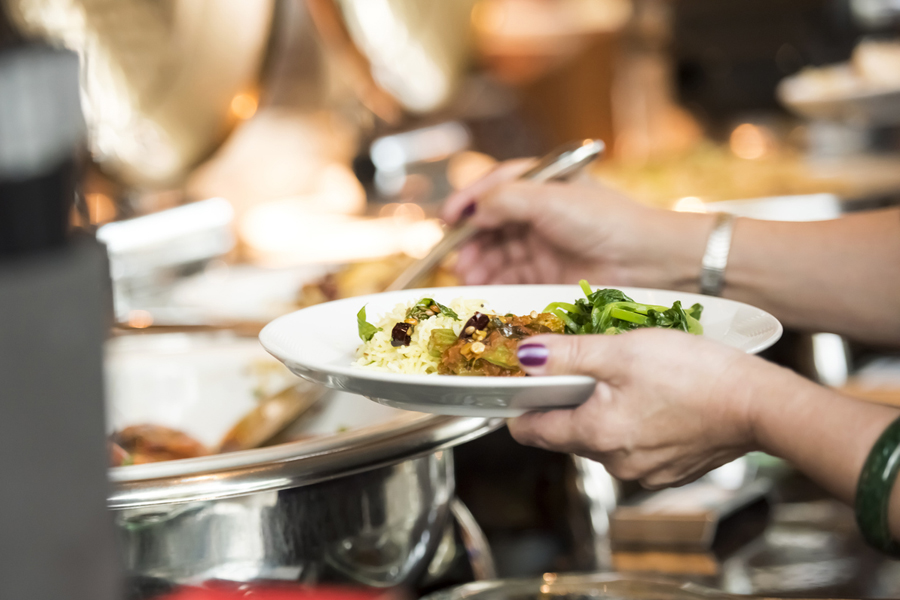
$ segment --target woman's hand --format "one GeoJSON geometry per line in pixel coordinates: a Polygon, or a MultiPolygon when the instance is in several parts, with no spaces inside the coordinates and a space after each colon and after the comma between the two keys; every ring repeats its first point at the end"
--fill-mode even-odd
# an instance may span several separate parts
{"type": "Polygon", "coordinates": [[[516,161],[504,164],[479,182],[449,198],[444,211],[444,219],[452,223],[466,217],[485,232],[460,250],[457,269],[465,284],[504,283],[574,283],[582,279],[608,284],[693,289],[699,277],[700,259],[710,225],[709,215],[686,215],[645,207],[598,183],[583,179],[576,183],[535,183],[516,179],[530,165],[530,161],[516,161]]]}
{"type": "MultiPolygon", "coordinates": [[[[685,484],[751,450],[759,449],[787,460],[814,481],[847,503],[853,503],[860,471],[876,439],[899,414],[896,408],[853,400],[763,360],[704,338],[672,330],[643,329],[615,335],[534,336],[519,346],[519,363],[531,376],[577,374],[593,376],[598,381],[592,397],[576,409],[529,413],[508,422],[509,430],[519,442],[551,450],[573,453],[603,463],[611,474],[619,479],[634,480],[651,489],[685,484]]],[[[891,497],[890,522],[893,535],[900,540],[900,495],[897,484],[891,497]]]]}
{"type": "Polygon", "coordinates": [[[683,484],[758,447],[754,432],[754,410],[763,399],[758,392],[760,382],[786,379],[784,393],[790,393],[790,383],[796,376],[765,361],[703,338],[672,330],[644,329],[617,335],[538,336],[524,340],[519,350],[520,363],[530,375],[582,374],[592,376],[598,383],[592,397],[576,409],[529,413],[508,422],[511,433],[520,443],[579,455],[603,463],[612,475],[625,480],[639,480],[645,487],[656,488],[683,484]]]}

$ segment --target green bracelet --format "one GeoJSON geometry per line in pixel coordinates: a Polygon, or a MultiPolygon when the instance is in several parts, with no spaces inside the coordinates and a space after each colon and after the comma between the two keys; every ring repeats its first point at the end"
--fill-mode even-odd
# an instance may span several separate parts
{"type": "Polygon", "coordinates": [[[900,417],[885,429],[871,450],[861,472],[857,486],[855,509],[857,523],[866,541],[875,548],[889,555],[900,557],[900,545],[892,538],[889,525],[889,511],[891,492],[900,469],[900,417]]]}

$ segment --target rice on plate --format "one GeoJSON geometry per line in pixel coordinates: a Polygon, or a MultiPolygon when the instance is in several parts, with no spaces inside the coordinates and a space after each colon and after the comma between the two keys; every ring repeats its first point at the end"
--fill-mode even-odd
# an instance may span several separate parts
{"type": "Polygon", "coordinates": [[[449,303],[449,307],[458,315],[459,319],[439,314],[419,322],[412,331],[410,344],[397,346],[392,345],[392,329],[394,325],[405,320],[410,309],[416,305],[416,301],[398,304],[392,311],[384,315],[374,324],[382,329],[358,347],[356,365],[382,371],[407,374],[437,374],[441,359],[439,355],[433,354],[429,349],[429,342],[433,329],[452,329],[456,335],[460,334],[467,321],[477,312],[484,310],[485,304],[484,300],[466,299],[456,299],[449,303]]]}

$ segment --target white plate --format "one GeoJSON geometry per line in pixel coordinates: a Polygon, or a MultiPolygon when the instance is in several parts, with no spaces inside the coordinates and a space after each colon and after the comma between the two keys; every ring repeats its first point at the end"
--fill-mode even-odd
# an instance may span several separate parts
{"type": "MultiPolygon", "coordinates": [[[[399,303],[430,296],[445,305],[458,298],[486,300],[489,309],[502,313],[528,314],[554,301],[572,301],[584,295],[575,285],[509,285],[442,288],[399,291],[340,300],[311,307],[280,317],[267,325],[260,334],[261,345],[297,375],[330,387],[360,394],[387,405],[423,412],[472,417],[516,416],[529,411],[575,406],[585,401],[594,390],[595,380],[585,376],[563,376],[516,378],[394,374],[352,365],[359,343],[356,314],[366,304],[370,322],[375,322],[399,303]]],[[[743,303],[695,294],[635,288],[618,288],[637,302],[669,306],[678,299],[687,307],[698,301],[705,307],[701,320],[705,336],[750,353],[756,353],[770,346],[781,337],[782,326],[772,315],[743,303]]]]}
{"type": "Polygon", "coordinates": [[[858,84],[836,89],[822,89],[815,81],[816,76],[830,72],[837,74],[851,71],[846,65],[819,68],[819,74],[813,74],[802,72],[782,80],[777,89],[777,95],[781,102],[798,115],[809,119],[842,122],[872,126],[900,124],[900,89],[887,87],[879,89],[875,89],[858,84]]]}

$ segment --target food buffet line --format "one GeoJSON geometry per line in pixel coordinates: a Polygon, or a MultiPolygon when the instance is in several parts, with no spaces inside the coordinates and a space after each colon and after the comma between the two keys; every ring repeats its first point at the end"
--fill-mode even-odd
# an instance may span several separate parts
{"type": "MultiPolygon", "coordinates": [[[[536,384],[509,358],[517,343],[537,333],[612,333],[653,326],[706,335],[792,368],[817,381],[878,402],[900,404],[897,360],[829,334],[787,333],[769,313],[740,314],[726,299],[563,285],[542,293],[513,289],[485,298],[458,286],[454,250],[475,231],[445,228],[438,218],[442,198],[476,181],[504,159],[547,154],[530,178],[599,180],[657,207],[789,221],[824,220],[900,201],[900,52],[898,42],[857,38],[896,27],[896,13],[858,14],[833,61],[806,61],[796,39],[772,51],[777,87],[763,77],[780,106],[737,107],[715,85],[741,85],[741,65],[705,64],[689,41],[701,16],[742,33],[740,20],[690,2],[675,8],[654,0],[462,1],[424,7],[408,1],[173,2],[164,7],[130,0],[121,4],[5,1],[0,43],[0,100],[0,126],[25,123],[15,137],[0,127],[0,189],[25,204],[40,194],[63,215],[48,229],[45,214],[26,215],[40,225],[24,236],[0,224],[0,247],[6,260],[39,261],[49,288],[17,266],[0,272],[14,293],[0,303],[31,331],[82,323],[71,339],[94,340],[92,352],[60,352],[0,371],[22,397],[55,397],[61,390],[29,376],[36,360],[65,365],[71,402],[2,418],[11,433],[53,412],[52,429],[75,423],[70,455],[59,460],[75,507],[88,507],[104,486],[97,462],[102,444],[114,532],[98,525],[91,539],[49,520],[33,539],[42,553],[65,541],[98,548],[82,585],[46,578],[76,598],[120,598],[122,569],[127,597],[142,600],[197,586],[237,596],[283,584],[365,587],[374,597],[497,598],[584,595],[615,598],[882,597],[900,593],[900,567],[865,546],[848,510],[778,459],[753,453],[681,488],[649,493],[614,478],[593,460],[517,446],[504,428],[504,418],[546,405],[547,393],[565,407],[583,401],[596,384],[590,379],[529,395],[536,384]],[[74,132],[54,137],[22,108],[34,104],[74,132]],[[442,385],[428,373],[511,377],[482,387],[469,376],[442,385]],[[411,391],[392,388],[383,371],[427,378],[411,391]],[[23,308],[22,298],[33,298],[33,309],[58,316],[48,321],[23,308]],[[22,140],[43,139],[44,160],[22,140]],[[674,100],[676,95],[700,107],[693,115],[674,100]],[[57,310],[62,297],[72,297],[71,311],[57,310]],[[73,151],[86,138],[88,161],[73,151]],[[32,72],[32,86],[14,87],[32,72]]],[[[33,588],[43,566],[4,578],[11,593],[33,588]]],[[[4,354],[35,342],[25,327],[4,336],[4,354]]],[[[31,440],[28,454],[41,461],[43,440],[31,440]]],[[[105,518],[87,509],[65,522],[105,518]]],[[[23,472],[12,487],[27,493],[30,479],[23,472]]],[[[21,507],[22,496],[0,504],[21,507]]]]}

